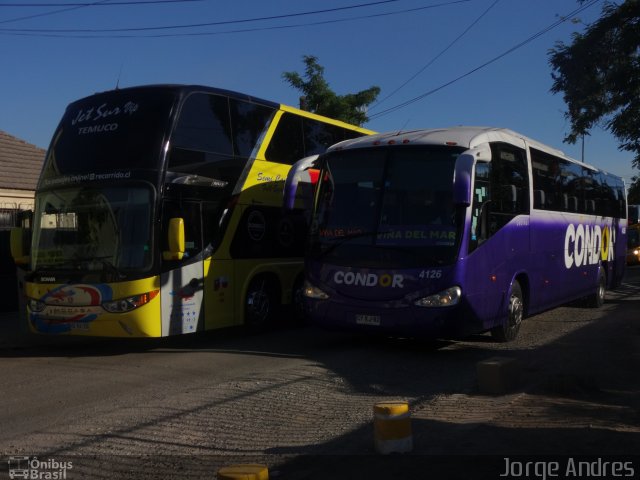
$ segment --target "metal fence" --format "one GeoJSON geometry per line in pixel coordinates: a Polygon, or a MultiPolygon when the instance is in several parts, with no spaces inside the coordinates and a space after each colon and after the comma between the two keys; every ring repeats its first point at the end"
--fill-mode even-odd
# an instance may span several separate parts
{"type": "Polygon", "coordinates": [[[20,212],[18,209],[0,208],[0,230],[9,230],[13,227],[18,226],[17,219],[20,212]]]}
{"type": "Polygon", "coordinates": [[[23,223],[23,219],[28,217],[29,213],[24,210],[16,208],[4,208],[0,207],[0,293],[0,311],[12,311],[17,309],[18,305],[16,268],[10,253],[10,232],[11,228],[19,226],[23,223]]]}

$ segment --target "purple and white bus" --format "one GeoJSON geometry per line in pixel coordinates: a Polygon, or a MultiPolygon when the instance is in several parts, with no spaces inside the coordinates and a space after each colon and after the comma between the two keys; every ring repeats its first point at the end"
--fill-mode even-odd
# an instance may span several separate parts
{"type": "Polygon", "coordinates": [[[572,159],[557,150],[504,128],[458,127],[382,134],[346,141],[335,145],[312,163],[319,171],[306,260],[305,304],[311,322],[322,326],[391,335],[453,337],[489,330],[498,341],[514,340],[524,317],[584,297],[594,308],[603,305],[606,289],[620,284],[625,268],[627,214],[625,188],[622,179],[572,159]]]}

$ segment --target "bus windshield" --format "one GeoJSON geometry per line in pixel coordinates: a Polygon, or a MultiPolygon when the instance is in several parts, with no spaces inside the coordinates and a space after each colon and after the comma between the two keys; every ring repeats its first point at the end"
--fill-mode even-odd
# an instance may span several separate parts
{"type": "Polygon", "coordinates": [[[64,183],[54,179],[61,176],[80,173],[91,174],[119,170],[146,169],[160,169],[162,141],[168,129],[168,124],[175,96],[171,91],[150,89],[145,90],[127,89],[97,95],[72,103],[67,109],[54,135],[47,157],[41,180],[41,187],[47,187],[64,183]]]}
{"type": "Polygon", "coordinates": [[[423,146],[416,148],[389,148],[336,151],[324,157],[318,195],[318,200],[311,231],[310,256],[338,264],[364,266],[384,266],[402,268],[418,265],[441,265],[454,263],[461,234],[461,223],[457,217],[452,198],[453,175],[456,157],[465,149],[455,147],[423,146]]]}
{"type": "Polygon", "coordinates": [[[152,191],[150,187],[127,185],[120,187],[78,187],[43,192],[37,197],[36,214],[34,219],[33,258],[33,270],[52,268],[67,270],[119,272],[132,269],[143,270],[151,266],[151,219],[152,191]]]}

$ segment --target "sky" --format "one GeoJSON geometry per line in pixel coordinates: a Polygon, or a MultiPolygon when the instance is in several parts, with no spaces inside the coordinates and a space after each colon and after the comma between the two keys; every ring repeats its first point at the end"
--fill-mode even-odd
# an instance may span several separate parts
{"type": "MultiPolygon", "coordinates": [[[[145,84],[174,83],[207,85],[236,91],[297,107],[300,94],[283,80],[282,72],[304,72],[303,55],[316,56],[332,89],[339,94],[353,93],[376,85],[382,89],[377,103],[369,106],[367,128],[380,131],[471,125],[509,128],[562,151],[579,161],[582,157],[582,144],[571,145],[563,142],[570,128],[562,95],[551,93],[552,79],[548,52],[559,42],[571,43],[572,35],[600,17],[603,0],[575,14],[582,5],[576,0],[99,0],[0,0],[0,130],[46,149],[67,103],[96,92],[145,84]]],[[[619,151],[616,138],[598,126],[584,140],[584,162],[624,177],[628,183],[634,173],[631,153],[619,151]]]]}

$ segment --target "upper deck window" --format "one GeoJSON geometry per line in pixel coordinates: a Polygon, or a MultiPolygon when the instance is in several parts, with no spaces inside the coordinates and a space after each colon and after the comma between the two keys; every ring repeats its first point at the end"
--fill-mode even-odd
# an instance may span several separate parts
{"type": "Polygon", "coordinates": [[[170,143],[171,147],[168,163],[168,171],[201,175],[233,184],[245,166],[247,159],[255,155],[256,148],[275,110],[271,107],[223,96],[205,93],[195,93],[187,97],[180,111],[170,143]]]}

